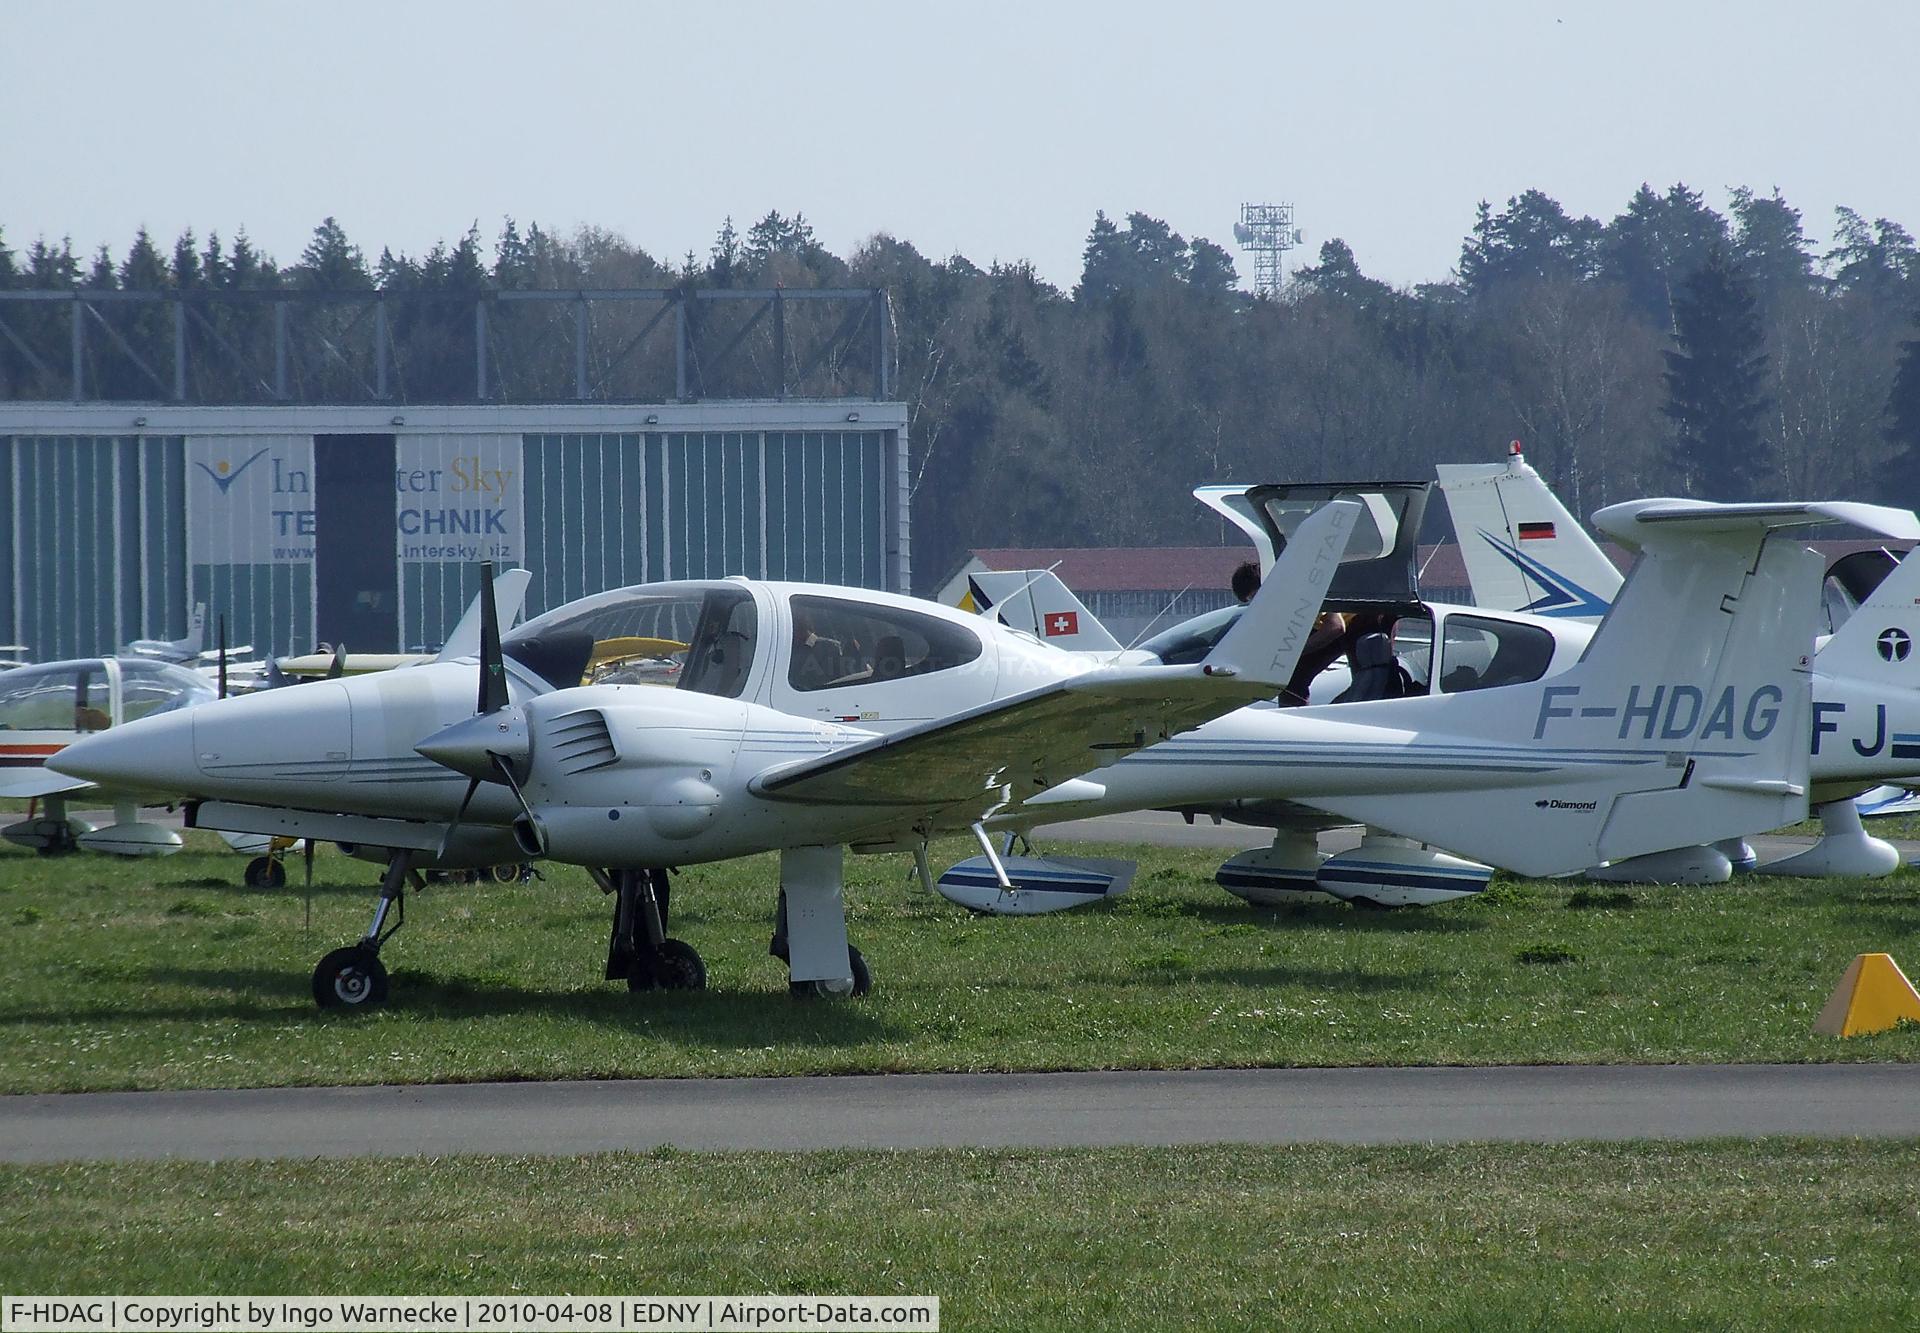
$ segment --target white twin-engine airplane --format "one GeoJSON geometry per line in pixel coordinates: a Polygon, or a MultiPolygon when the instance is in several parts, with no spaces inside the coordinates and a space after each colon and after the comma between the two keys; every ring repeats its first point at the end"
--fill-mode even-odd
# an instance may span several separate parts
{"type": "MultiPolygon", "coordinates": [[[[1736,841],[1722,848],[1690,840],[1646,857],[1588,869],[1596,879],[1702,882],[1724,881],[1734,868],[1807,876],[1889,874],[1901,864],[1897,848],[1864,832],[1855,798],[1891,783],[1920,781],[1920,656],[1910,648],[1920,631],[1920,556],[1876,550],[1844,555],[1826,574],[1822,638],[1813,657],[1810,801],[1822,824],[1822,839],[1805,852],[1755,867],[1753,853],[1736,841]]],[[[1515,445],[1503,465],[1441,465],[1438,469],[1477,604],[1550,616],[1582,638],[1619,593],[1623,580],[1613,563],[1553,494],[1515,445]]],[[[1881,792],[1872,805],[1881,811],[1895,805],[1881,792]]],[[[1911,541],[1903,532],[1877,529],[1890,540],[1911,541]]]]}
{"type": "Polygon", "coordinates": [[[502,639],[487,595],[477,657],[233,698],[107,732],[66,748],[57,767],[75,776],[193,797],[194,826],[394,848],[365,938],[322,958],[312,982],[318,1004],[348,1007],[381,1001],[388,985],[379,950],[404,917],[404,889],[419,865],[487,865],[537,854],[589,867],[616,901],[607,975],[637,989],[703,987],[705,968],[694,949],[669,937],[666,868],[780,850],[780,891],[773,948],[797,993],[856,994],[870,985],[865,961],[848,945],[841,896],[843,851],[914,850],[923,876],[928,837],[971,827],[990,856],[984,818],[1062,792],[1098,792],[1077,774],[1278,691],[1294,669],[1360,509],[1344,501],[1311,516],[1240,623],[1193,666],[1098,667],[952,609],[865,590],[733,580],[641,586],[593,596],[550,611],[502,639]]]}

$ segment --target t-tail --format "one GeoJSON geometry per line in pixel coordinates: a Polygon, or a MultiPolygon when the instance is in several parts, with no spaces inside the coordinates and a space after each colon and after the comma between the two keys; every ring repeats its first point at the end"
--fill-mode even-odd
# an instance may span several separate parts
{"type": "Polygon", "coordinates": [[[1059,578],[1050,570],[981,571],[968,576],[968,590],[961,605],[996,619],[1014,629],[1025,631],[1049,644],[1075,652],[1118,653],[1123,646],[1059,578]]]}
{"type": "Polygon", "coordinates": [[[1623,584],[1620,572],[1528,463],[1516,441],[1505,464],[1437,465],[1436,472],[1449,509],[1476,606],[1592,622],[1601,618],[1623,584]]]}
{"type": "MultiPolygon", "coordinates": [[[[1642,554],[1580,662],[1569,671],[1532,684],[1369,705],[1368,722],[1409,728],[1403,762],[1420,761],[1447,791],[1310,799],[1316,806],[1525,874],[1558,874],[1653,851],[1741,836],[1803,819],[1807,805],[1811,692],[1810,669],[1824,561],[1782,530],[1840,521],[1890,536],[1920,533],[1920,522],[1909,512],[1838,503],[1722,505],[1678,500],[1643,500],[1600,510],[1595,526],[1642,554]]],[[[1304,710],[1333,719],[1346,710],[1304,710]]]]}

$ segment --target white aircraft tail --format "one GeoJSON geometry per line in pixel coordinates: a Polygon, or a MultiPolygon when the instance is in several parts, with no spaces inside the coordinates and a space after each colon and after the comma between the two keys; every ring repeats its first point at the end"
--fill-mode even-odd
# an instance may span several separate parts
{"type": "Polygon", "coordinates": [[[1437,465],[1436,471],[1454,526],[1476,606],[1593,622],[1602,617],[1624,581],[1617,568],[1525,460],[1516,443],[1506,464],[1437,465]]]}
{"type": "MultiPolygon", "coordinates": [[[[1531,684],[1369,705],[1368,723],[1409,727],[1406,759],[1458,777],[1456,789],[1425,794],[1315,798],[1311,804],[1525,874],[1556,874],[1653,851],[1746,835],[1804,818],[1807,802],[1811,702],[1810,667],[1824,561],[1778,530],[1831,522],[1854,523],[1879,532],[1920,531],[1912,513],[1843,504],[1724,505],[1648,499],[1611,507],[1596,515],[1596,526],[1643,553],[1581,661],[1567,672],[1531,684]]],[[[1359,714],[1325,709],[1328,720],[1359,714]]]]}
{"type": "Polygon", "coordinates": [[[982,571],[968,576],[968,590],[961,607],[995,618],[1014,629],[1030,633],[1042,641],[1070,651],[1116,653],[1123,647],[1097,618],[1050,569],[1014,571],[982,571]]]}
{"type": "Polygon", "coordinates": [[[1920,647],[1915,646],[1920,634],[1920,553],[1910,552],[1897,564],[1818,651],[1818,666],[1823,673],[1906,690],[1912,689],[1920,668],[1920,647]]]}
{"type": "MultiPolygon", "coordinates": [[[[495,605],[499,627],[503,633],[513,626],[521,611],[532,576],[529,570],[516,568],[499,573],[494,580],[495,605]]],[[[451,632],[435,660],[443,662],[476,655],[481,651],[480,594],[477,593],[460,620],[451,632]]]]}

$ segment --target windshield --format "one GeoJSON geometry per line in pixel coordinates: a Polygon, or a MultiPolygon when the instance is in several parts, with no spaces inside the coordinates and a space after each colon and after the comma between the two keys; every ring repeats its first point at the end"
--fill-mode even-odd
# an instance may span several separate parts
{"type": "Polygon", "coordinates": [[[679,688],[724,697],[738,697],[744,688],[757,639],[757,611],[749,590],[730,584],[667,583],[620,589],[570,603],[529,621],[502,639],[502,652],[558,689],[587,684],[646,684],[679,688]]]}
{"type": "Polygon", "coordinates": [[[94,660],[15,669],[0,673],[0,730],[100,731],[111,725],[109,687],[104,662],[94,660]]]}
{"type": "Polygon", "coordinates": [[[1246,609],[1236,604],[1199,615],[1173,626],[1141,643],[1139,648],[1155,654],[1167,666],[1199,663],[1246,609]]]}
{"type": "Polygon", "coordinates": [[[202,675],[188,668],[172,664],[122,658],[119,663],[123,722],[193,706],[216,699],[216,690],[202,675]]]}

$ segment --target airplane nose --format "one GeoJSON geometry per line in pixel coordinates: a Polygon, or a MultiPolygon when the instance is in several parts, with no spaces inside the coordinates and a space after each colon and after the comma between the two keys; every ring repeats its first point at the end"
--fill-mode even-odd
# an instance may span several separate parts
{"type": "Polygon", "coordinates": [[[192,794],[200,775],[196,760],[192,715],[188,710],[129,722],[80,739],[65,747],[49,761],[48,767],[62,773],[113,788],[192,794]]]}

